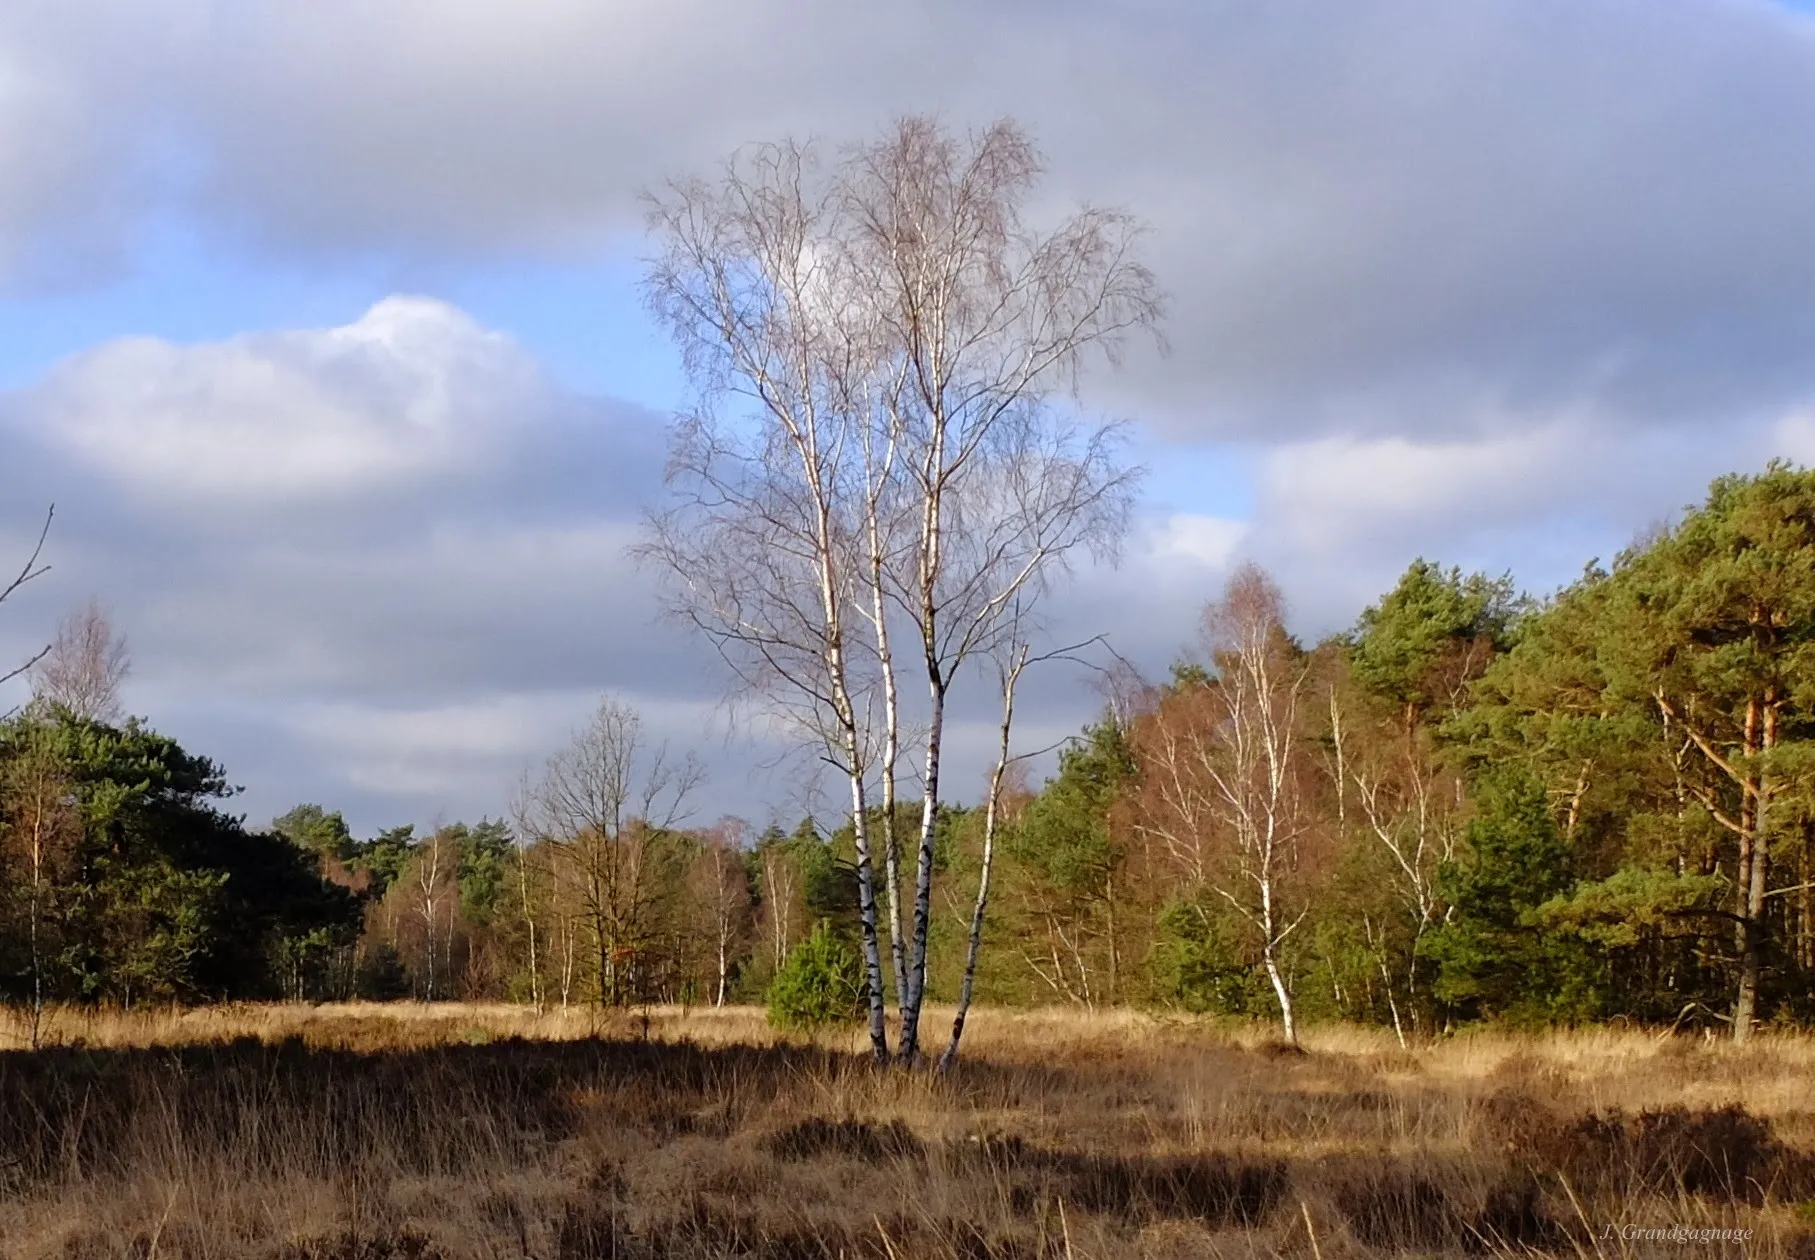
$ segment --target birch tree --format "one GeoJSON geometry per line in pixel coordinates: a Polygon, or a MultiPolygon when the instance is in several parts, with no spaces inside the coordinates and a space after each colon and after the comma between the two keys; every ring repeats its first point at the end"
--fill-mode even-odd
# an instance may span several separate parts
{"type": "MultiPolygon", "coordinates": [[[[1337,830],[1355,835],[1385,858],[1385,876],[1410,932],[1397,977],[1387,963],[1387,930],[1364,918],[1362,930],[1379,969],[1397,1035],[1406,1040],[1398,995],[1402,991],[1414,1029],[1424,1013],[1420,946],[1447,911],[1438,890],[1438,870],[1457,856],[1467,804],[1463,779],[1440,753],[1433,733],[1456,719],[1470,700],[1473,686],[1507,644],[1520,606],[1510,581],[1440,567],[1421,558],[1412,563],[1390,592],[1363,612],[1340,657],[1334,653],[1325,683],[1329,728],[1328,770],[1334,790],[1337,830]]],[[[1566,830],[1572,835],[1585,788],[1588,762],[1578,773],[1566,830]]]]}
{"type": "Polygon", "coordinates": [[[1162,306],[1153,275],[1136,257],[1141,225],[1121,211],[1086,206],[1047,228],[1032,224],[1025,211],[1043,172],[1042,158],[1024,130],[1006,121],[960,139],[926,118],[909,118],[851,156],[842,200],[852,226],[852,266],[883,335],[881,351],[893,367],[870,377],[884,388],[874,407],[895,457],[909,534],[892,577],[897,601],[914,631],[924,699],[921,774],[922,815],[915,847],[913,913],[901,1006],[901,1056],[911,1062],[918,1056],[945,721],[952,689],[969,664],[993,651],[1019,610],[1032,618],[1041,594],[1079,547],[1113,556],[1124,527],[1134,479],[1117,463],[1117,426],[1060,417],[1093,355],[1113,363],[1127,334],[1156,326],[1162,306]]]}
{"type": "Polygon", "coordinates": [[[1254,565],[1244,565],[1230,578],[1221,599],[1206,609],[1203,632],[1212,673],[1175,689],[1140,726],[1143,791],[1139,825],[1178,858],[1188,878],[1200,881],[1250,927],[1281,1012],[1282,1029],[1289,1043],[1298,1040],[1292,990],[1282,966],[1281,949],[1308,915],[1302,887],[1314,819],[1304,787],[1309,767],[1300,707],[1307,690],[1308,662],[1284,630],[1282,597],[1271,579],[1254,565]]]}
{"type": "Polygon", "coordinates": [[[862,597],[861,524],[853,518],[853,485],[861,482],[855,382],[875,360],[860,321],[847,315],[851,287],[841,282],[837,211],[816,181],[816,159],[809,147],[789,142],[748,148],[726,163],[717,182],[678,179],[650,199],[650,222],[661,244],[646,281],[651,308],[674,335],[700,394],[697,407],[677,421],[671,445],[669,482],[675,501],[652,519],[642,555],[673,578],[671,610],[704,634],[767,720],[810,749],[846,781],[856,842],[859,913],[873,1055],[888,1059],[870,822],[870,780],[874,762],[873,679],[855,623],[862,597]]]}
{"type": "Polygon", "coordinates": [[[48,650],[32,665],[29,674],[36,702],[60,706],[81,719],[108,724],[118,723],[123,713],[119,690],[131,671],[127,640],[115,632],[110,618],[98,601],[92,600],[62,621],[48,650]]]}
{"type": "Polygon", "coordinates": [[[739,839],[745,828],[736,819],[727,819],[705,834],[692,868],[689,891],[700,914],[715,970],[712,1005],[722,1008],[726,1003],[732,969],[748,933],[752,910],[750,881],[739,839]]]}
{"type": "Polygon", "coordinates": [[[888,1059],[870,801],[878,790],[884,803],[883,878],[904,1062],[918,1059],[945,721],[953,685],[999,641],[1011,602],[1034,602],[1078,547],[1111,553],[1125,523],[1132,479],[1118,464],[1116,426],[1062,419],[1060,403],[1094,353],[1113,359],[1124,335],[1155,324],[1161,307],[1152,275],[1134,257],[1139,226],[1124,213],[1087,207],[1042,231],[1023,217],[1042,165],[1029,139],[1010,122],[958,139],[929,120],[907,118],[875,142],[854,148],[822,179],[812,149],[792,143],[751,148],[728,163],[718,184],[675,182],[652,201],[652,223],[664,245],[648,282],[653,308],[677,336],[703,402],[677,425],[671,480],[680,501],[655,520],[645,552],[676,578],[676,610],[705,633],[764,711],[788,724],[846,779],[856,840],[860,919],[874,1056],[888,1059]],[[917,746],[922,812],[915,843],[911,923],[893,828],[896,776],[911,737],[917,746]],[[924,706],[911,714],[903,703],[893,626],[907,628],[924,706]],[[714,413],[724,400],[741,405],[735,418],[714,413]]]}
{"type": "Polygon", "coordinates": [[[399,886],[409,900],[409,914],[421,924],[424,965],[423,1000],[432,1001],[449,995],[443,991],[451,984],[451,951],[452,913],[458,894],[457,874],[458,853],[445,828],[436,826],[428,837],[417,845],[410,870],[399,886]]]}
{"type": "Polygon", "coordinates": [[[30,980],[30,1037],[33,1050],[39,1046],[45,1001],[45,970],[53,946],[47,935],[53,888],[65,877],[83,830],[68,768],[42,724],[28,717],[22,725],[22,737],[0,768],[0,847],[23,892],[30,980]]]}
{"type": "Polygon", "coordinates": [[[1015,703],[1020,681],[1030,662],[1028,644],[1021,634],[1009,634],[999,648],[996,660],[1001,700],[996,756],[988,778],[978,883],[967,932],[965,960],[950,1038],[938,1061],[938,1072],[945,1073],[956,1063],[971,1004],[994,871],[997,836],[1002,811],[1005,779],[1017,759],[1011,754],[1015,703]]]}

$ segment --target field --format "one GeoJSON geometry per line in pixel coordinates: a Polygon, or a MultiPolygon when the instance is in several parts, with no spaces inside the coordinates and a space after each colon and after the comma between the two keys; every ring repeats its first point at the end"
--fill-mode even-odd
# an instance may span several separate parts
{"type": "MultiPolygon", "coordinates": [[[[981,1012],[973,1019],[968,1059],[947,1079],[870,1068],[849,1036],[812,1043],[773,1036],[755,1011],[659,1010],[611,1021],[493,1006],[222,1007],[169,1014],[55,1014],[45,1049],[0,1051],[0,1256],[81,1260],[112,1258],[683,1260],[712,1257],[1007,1260],[1380,1255],[1815,1256],[1815,1038],[1761,1035],[1750,1048],[1635,1032],[1460,1037],[1412,1052],[1369,1030],[1313,1029],[1301,1055],[1255,1031],[1127,1014],[981,1012]]],[[[0,1045],[18,1045],[19,1026],[0,1026],[0,1045]]]]}

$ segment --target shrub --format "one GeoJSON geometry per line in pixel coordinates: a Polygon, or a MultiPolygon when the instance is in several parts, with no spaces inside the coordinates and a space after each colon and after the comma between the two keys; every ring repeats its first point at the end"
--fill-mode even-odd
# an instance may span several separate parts
{"type": "Polygon", "coordinates": [[[822,920],[809,938],[795,948],[767,991],[768,1020],[778,1028],[808,1031],[860,1023],[866,1010],[862,962],[853,948],[833,933],[828,923],[822,920]]]}
{"type": "Polygon", "coordinates": [[[372,1001],[391,1001],[408,997],[410,992],[408,977],[400,955],[393,945],[381,942],[366,950],[357,963],[354,985],[356,997],[372,1001]]]}

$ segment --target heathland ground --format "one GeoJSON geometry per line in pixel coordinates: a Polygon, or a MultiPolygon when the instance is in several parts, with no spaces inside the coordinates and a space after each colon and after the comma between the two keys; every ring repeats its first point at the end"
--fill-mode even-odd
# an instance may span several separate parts
{"type": "Polygon", "coordinates": [[[695,1258],[1062,1258],[1455,1255],[1815,1255],[1815,1037],[1763,1035],[1744,1048],[1695,1036],[1612,1030],[1459,1036],[1405,1051],[1382,1031],[1313,1026],[1296,1052],[1251,1027],[1120,1013],[979,1011],[963,1060],[949,1076],[871,1066],[858,1038],[793,1039],[771,1032],[758,1010],[662,1008],[613,1017],[477,1004],[239,1005],[160,1013],[51,1012],[43,1048],[0,1051],[0,1254],[11,1260],[271,1257],[276,1260],[695,1258]]]}

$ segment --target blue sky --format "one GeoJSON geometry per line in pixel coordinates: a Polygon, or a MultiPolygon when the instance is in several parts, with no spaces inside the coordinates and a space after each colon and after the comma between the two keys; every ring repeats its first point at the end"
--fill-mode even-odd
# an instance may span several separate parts
{"type": "MultiPolygon", "coordinates": [[[[1240,558],[1276,572],[1307,636],[1343,626],[1418,553],[1551,588],[1695,497],[1713,474],[1815,450],[1815,22],[1766,0],[1507,0],[1062,5],[919,3],[874,12],[832,4],[427,0],[26,4],[0,14],[0,547],[16,550],[47,500],[60,505],[49,576],[0,609],[0,649],[17,657],[90,594],[107,602],[134,646],[128,705],[227,765],[255,822],[306,798],[346,810],[358,829],[502,811],[518,771],[549,753],[606,691],[641,704],[658,733],[699,746],[715,769],[701,812],[789,813],[807,798],[793,777],[766,768],[774,749],[727,723],[709,655],[655,618],[656,592],[623,558],[641,508],[660,499],[662,424],[687,393],[676,355],[641,310],[639,189],[710,165],[738,143],[790,134],[861,139],[903,111],[934,111],[959,128],[1013,114],[1048,154],[1047,210],[1083,199],[1122,205],[1149,221],[1148,257],[1171,296],[1170,351],[1087,381],[1084,406],[1131,420],[1149,480],[1121,568],[1085,570],[1053,606],[1064,632],[1103,633],[1149,670],[1189,648],[1197,610],[1240,558]]],[[[1077,728],[1097,702],[1082,678],[1051,678],[1029,702],[1030,743],[1077,728]]],[[[960,757],[982,748],[988,719],[965,712],[960,757]]]]}

